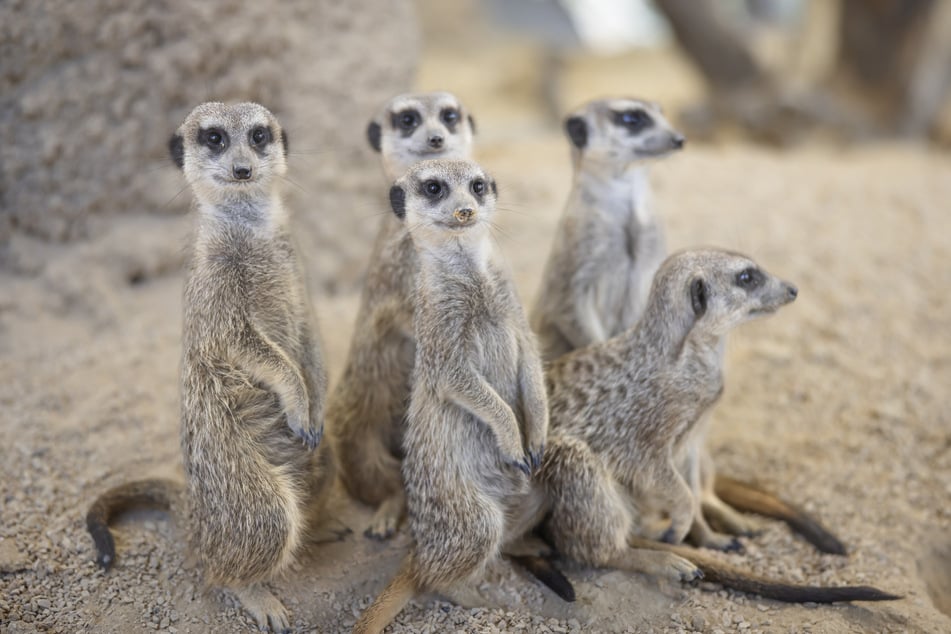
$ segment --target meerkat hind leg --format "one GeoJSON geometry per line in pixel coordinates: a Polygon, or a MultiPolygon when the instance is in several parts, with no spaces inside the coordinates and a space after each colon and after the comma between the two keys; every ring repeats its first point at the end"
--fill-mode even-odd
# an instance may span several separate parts
{"type": "Polygon", "coordinates": [[[385,499],[378,507],[364,533],[365,537],[382,540],[392,537],[396,532],[406,512],[406,505],[405,494],[401,490],[385,499]]]}
{"type": "Polygon", "coordinates": [[[275,632],[281,633],[290,631],[290,622],[288,612],[280,600],[270,591],[258,583],[246,587],[229,589],[237,598],[243,607],[254,619],[261,630],[270,629],[275,632]]]}
{"type": "Polygon", "coordinates": [[[682,557],[670,552],[633,547],[629,547],[621,550],[608,560],[606,566],[622,570],[658,576],[677,582],[691,582],[701,579],[703,575],[702,571],[695,565],[682,557]]]}
{"type": "Polygon", "coordinates": [[[743,514],[730,506],[714,494],[704,492],[702,503],[702,512],[709,521],[711,525],[721,531],[735,535],[746,536],[756,535],[764,529],[764,523],[757,518],[743,514]]]}

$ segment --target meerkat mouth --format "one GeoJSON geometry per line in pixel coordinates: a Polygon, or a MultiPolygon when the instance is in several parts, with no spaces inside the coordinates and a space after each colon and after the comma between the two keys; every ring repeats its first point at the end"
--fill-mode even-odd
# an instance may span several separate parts
{"type": "Polygon", "coordinates": [[[244,187],[257,183],[257,179],[255,178],[245,180],[229,179],[217,176],[213,176],[214,180],[220,184],[225,186],[244,187]]]}

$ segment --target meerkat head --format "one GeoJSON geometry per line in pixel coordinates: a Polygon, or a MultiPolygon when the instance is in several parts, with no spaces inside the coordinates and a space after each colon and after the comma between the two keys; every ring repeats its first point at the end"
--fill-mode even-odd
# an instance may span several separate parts
{"type": "Polygon", "coordinates": [[[685,137],[675,130],[664,116],[659,104],[633,99],[597,99],[589,102],[566,118],[564,128],[572,146],[572,153],[576,166],[583,160],[625,165],[637,161],[660,157],[682,148],[685,143],[685,137]]]}
{"type": "Polygon", "coordinates": [[[702,249],[677,252],[665,260],[655,277],[652,296],[657,295],[655,299],[662,303],[668,320],[682,325],[684,331],[701,328],[715,337],[721,337],[740,324],[755,318],[770,314],[797,298],[798,291],[795,286],[768,273],[747,256],[723,250],[702,249]]]}
{"type": "Polygon", "coordinates": [[[455,96],[447,92],[430,92],[399,95],[388,101],[379,114],[367,126],[367,139],[371,147],[380,154],[388,178],[394,180],[403,175],[410,166],[419,161],[439,158],[465,159],[470,157],[475,126],[474,120],[455,96]]]}
{"type": "Polygon", "coordinates": [[[188,116],[169,141],[169,149],[173,161],[181,169],[199,200],[213,205],[252,198],[270,196],[274,178],[286,173],[287,137],[274,115],[264,107],[254,103],[242,103],[231,105],[215,102],[198,105],[188,116]]]}
{"type": "Polygon", "coordinates": [[[475,162],[468,160],[439,159],[420,162],[414,165],[390,188],[390,199],[393,212],[406,223],[415,241],[434,242],[438,243],[453,239],[461,239],[465,236],[481,236],[487,232],[489,223],[495,211],[497,188],[494,180],[475,162]]]}

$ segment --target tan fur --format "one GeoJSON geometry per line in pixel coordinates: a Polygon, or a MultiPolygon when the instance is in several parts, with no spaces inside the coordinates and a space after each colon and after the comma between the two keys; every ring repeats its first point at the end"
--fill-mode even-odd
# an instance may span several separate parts
{"type": "MultiPolygon", "coordinates": [[[[416,255],[404,224],[388,211],[383,217],[370,260],[360,306],[344,372],[331,394],[328,404],[328,423],[340,463],[340,475],[350,494],[362,502],[376,506],[377,512],[366,531],[368,536],[385,539],[394,533],[404,513],[405,501],[400,473],[401,444],[405,417],[410,395],[410,381],[415,355],[412,297],[418,265],[416,255]]],[[[471,150],[473,132],[471,118],[455,96],[448,93],[437,92],[400,95],[390,100],[369,125],[370,143],[378,148],[389,185],[419,160],[431,158],[467,158],[471,150]],[[418,124],[409,128],[401,124],[402,116],[418,116],[418,124]],[[442,139],[440,147],[433,147],[430,142],[435,137],[442,139]],[[446,121],[449,112],[455,113],[456,121],[446,121]]]]}
{"type": "MultiPolygon", "coordinates": [[[[551,404],[552,434],[543,474],[554,504],[549,528],[560,551],[589,564],[608,565],[627,554],[629,537],[636,535],[678,543],[699,523],[701,492],[691,481],[698,458],[691,455],[696,427],[722,392],[722,344],[727,331],[758,314],[772,311],[796,296],[794,288],[763,272],[748,258],[723,251],[705,250],[680,253],[668,258],[656,276],[643,320],[622,335],[563,356],[549,367],[547,377],[551,404]],[[757,286],[743,289],[736,276],[750,270],[759,281],[757,286]],[[669,519],[654,524],[653,518],[661,513],[669,519]]],[[[671,558],[672,576],[683,576],[683,563],[671,558]]]]}
{"type": "Polygon", "coordinates": [[[284,631],[290,624],[282,603],[261,585],[287,568],[320,513],[334,476],[329,443],[321,443],[326,376],[316,336],[316,327],[301,265],[288,229],[288,215],[278,192],[286,169],[283,131],[274,116],[259,104],[205,103],[192,110],[170,146],[183,160],[183,172],[195,196],[196,224],[185,282],[181,390],[181,445],[186,476],[189,533],[207,584],[231,589],[260,625],[284,631]],[[212,148],[210,132],[223,136],[227,143],[212,148]],[[255,130],[264,130],[261,143],[251,141],[255,130]],[[247,178],[239,178],[239,168],[251,169],[247,178]]]}
{"type": "Polygon", "coordinates": [[[406,223],[421,263],[417,281],[415,330],[417,343],[413,393],[405,432],[403,470],[414,548],[403,569],[357,623],[356,632],[379,632],[414,592],[434,590],[444,592],[479,575],[487,562],[498,556],[504,545],[525,533],[540,518],[542,498],[532,488],[531,472],[541,460],[548,424],[547,404],[536,345],[508,274],[494,259],[489,233],[495,202],[495,183],[473,162],[438,160],[418,164],[396,183],[393,199],[398,213],[402,199],[406,223]]]}
{"type": "Polygon", "coordinates": [[[539,294],[532,312],[532,325],[539,337],[543,359],[552,360],[572,350],[611,338],[634,325],[643,311],[653,275],[666,254],[662,225],[654,210],[646,164],[682,147],[685,139],[671,126],[655,103],[631,99],[600,99],[589,102],[566,119],[565,127],[572,144],[574,183],[545,268],[539,294]]]}

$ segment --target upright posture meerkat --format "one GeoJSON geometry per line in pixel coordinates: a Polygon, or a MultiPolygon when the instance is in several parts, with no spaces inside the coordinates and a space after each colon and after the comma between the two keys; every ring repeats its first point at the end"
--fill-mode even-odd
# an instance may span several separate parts
{"type": "MultiPolygon", "coordinates": [[[[289,617],[280,601],[261,584],[287,568],[319,512],[334,475],[329,443],[321,443],[326,378],[302,268],[288,231],[288,213],[280,198],[279,185],[286,168],[286,136],[274,115],[258,104],[205,103],[193,109],[170,142],[171,155],[183,172],[195,196],[196,225],[185,281],[181,391],[181,445],[185,470],[189,532],[207,584],[230,589],[261,626],[286,631],[289,617]]],[[[114,546],[108,527],[109,518],[123,506],[142,500],[168,504],[178,497],[180,487],[161,480],[126,484],[101,496],[86,518],[99,552],[99,562],[107,569],[114,559],[114,546]]]]}
{"type": "Polygon", "coordinates": [[[574,349],[611,338],[635,324],[644,308],[651,279],[666,254],[662,227],[653,210],[647,163],[684,147],[684,137],[671,127],[655,103],[630,99],[604,99],[589,102],[565,120],[565,129],[573,147],[574,183],[545,270],[539,295],[532,312],[532,324],[539,337],[543,359],[551,360],[574,349]]]}
{"type": "Polygon", "coordinates": [[[707,530],[701,514],[701,466],[692,438],[697,426],[722,393],[723,344],[728,331],[746,321],[771,313],[796,298],[797,288],[767,273],[745,256],[715,249],[680,252],[668,258],[656,274],[645,313],[634,327],[614,338],[562,356],[548,367],[547,380],[552,427],[541,476],[552,507],[544,528],[562,554],[586,564],[663,574],[679,580],[698,577],[696,565],[711,579],[747,591],[782,600],[819,602],[897,598],[869,587],[825,588],[794,586],[752,578],[696,550],[678,548],[677,553],[647,550],[664,546],[647,540],[680,543],[689,532],[707,530]]]}
{"type": "MultiPolygon", "coordinates": [[[[685,138],[670,126],[657,104],[633,99],[604,99],[591,101],[567,118],[564,127],[570,140],[575,171],[574,184],[544,274],[542,286],[532,314],[532,324],[539,336],[544,360],[549,361],[578,348],[616,336],[636,324],[644,310],[653,275],[667,254],[662,225],[653,208],[646,164],[683,147],[685,138]]],[[[751,534],[760,523],[735,511],[729,504],[786,521],[823,552],[845,554],[844,545],[815,519],[777,497],[738,480],[714,477],[713,459],[705,445],[704,425],[694,436],[692,451],[704,466],[704,511],[717,518],[725,529],[737,534],[751,534]]],[[[699,533],[705,545],[739,547],[739,542],[706,532],[699,533]]]]}
{"type": "Polygon", "coordinates": [[[405,218],[421,265],[417,278],[415,333],[417,345],[412,398],[405,432],[403,469],[414,548],[400,571],[358,621],[354,632],[380,632],[417,592],[435,590],[443,592],[479,573],[507,542],[522,535],[541,518],[542,497],[532,494],[531,475],[542,459],[549,419],[541,365],[535,342],[509,276],[495,260],[488,228],[496,201],[496,183],[477,165],[468,161],[437,160],[417,164],[393,186],[390,194],[394,213],[405,218]]]}
{"type": "MultiPolygon", "coordinates": [[[[412,297],[418,263],[405,225],[389,211],[382,220],[371,258],[345,370],[329,397],[327,414],[330,432],[340,464],[340,476],[352,497],[379,507],[365,534],[382,539],[393,535],[404,512],[405,501],[400,472],[401,444],[403,425],[410,394],[410,381],[415,355],[412,297]]],[[[367,137],[372,147],[380,153],[389,185],[419,160],[438,158],[469,158],[474,130],[473,121],[456,97],[446,92],[401,95],[390,100],[367,128],[367,137]]]]}

